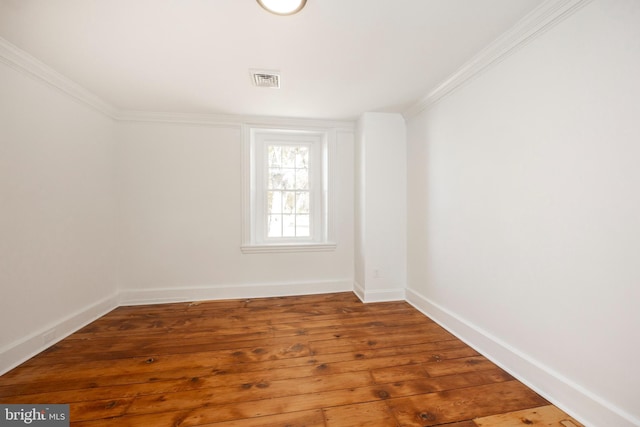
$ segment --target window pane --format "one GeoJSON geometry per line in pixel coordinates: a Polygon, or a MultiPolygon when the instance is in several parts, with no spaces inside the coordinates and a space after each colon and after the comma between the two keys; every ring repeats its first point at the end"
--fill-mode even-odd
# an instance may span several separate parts
{"type": "Polygon", "coordinates": [[[309,188],[309,180],[308,169],[298,169],[294,172],[296,173],[295,188],[298,189],[303,189],[305,190],[309,188]]]}
{"type": "Polygon", "coordinates": [[[301,237],[310,237],[310,219],[309,215],[296,215],[296,236],[301,237]]]}
{"type": "Polygon", "coordinates": [[[293,192],[282,192],[283,196],[283,212],[285,213],[294,214],[296,211],[296,204],[295,193],[293,192]]]}
{"type": "Polygon", "coordinates": [[[309,148],[307,147],[299,147],[297,152],[296,155],[296,167],[299,168],[308,168],[309,152],[309,148]]]}
{"type": "Polygon", "coordinates": [[[268,161],[269,167],[280,167],[281,165],[281,147],[279,146],[275,146],[271,145],[269,146],[268,147],[268,153],[269,159],[268,161]]]}
{"type": "Polygon", "coordinates": [[[267,213],[270,214],[278,213],[282,213],[282,192],[278,191],[269,191],[267,194],[267,213]]]}
{"type": "Polygon", "coordinates": [[[282,187],[280,188],[287,189],[294,189],[295,187],[295,170],[293,169],[282,169],[282,187]]]}
{"type": "Polygon", "coordinates": [[[308,214],[310,213],[309,208],[309,193],[307,192],[297,192],[296,195],[296,213],[301,214],[308,214]]]}
{"type": "Polygon", "coordinates": [[[268,222],[267,227],[268,233],[268,237],[282,237],[282,215],[268,215],[268,222]]]}
{"type": "Polygon", "coordinates": [[[282,228],[282,237],[296,237],[296,229],[295,225],[296,221],[296,215],[283,215],[282,218],[283,227],[282,228]]]}
{"type": "Polygon", "coordinates": [[[288,168],[295,168],[297,147],[293,146],[282,146],[282,166],[288,168]]]}
{"type": "Polygon", "coordinates": [[[268,189],[283,189],[284,185],[283,180],[284,180],[283,171],[280,169],[269,169],[269,176],[268,189]]]}

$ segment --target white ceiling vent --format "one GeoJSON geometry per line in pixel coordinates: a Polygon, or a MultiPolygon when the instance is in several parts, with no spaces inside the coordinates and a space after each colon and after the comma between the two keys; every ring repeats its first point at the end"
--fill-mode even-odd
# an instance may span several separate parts
{"type": "Polygon", "coordinates": [[[254,86],[258,87],[275,88],[280,88],[280,73],[276,71],[254,70],[250,70],[250,72],[254,86]]]}

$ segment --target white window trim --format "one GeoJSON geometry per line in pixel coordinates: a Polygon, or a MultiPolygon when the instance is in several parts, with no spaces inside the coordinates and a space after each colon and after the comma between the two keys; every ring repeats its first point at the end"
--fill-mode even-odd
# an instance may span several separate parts
{"type": "Polygon", "coordinates": [[[241,251],[246,254],[265,253],[300,252],[331,251],[336,250],[336,244],[333,239],[333,219],[332,215],[333,207],[333,175],[332,166],[334,162],[335,144],[335,132],[329,129],[315,128],[296,128],[255,126],[247,124],[243,125],[242,166],[243,185],[242,210],[243,214],[241,251]],[[303,139],[315,139],[319,145],[321,164],[321,186],[319,200],[320,206],[316,212],[321,213],[321,218],[316,222],[313,239],[306,240],[302,238],[265,240],[262,236],[258,236],[263,230],[258,223],[257,211],[258,211],[256,170],[257,152],[256,145],[261,138],[269,135],[277,135],[284,136],[289,138],[299,136],[303,139]]]}

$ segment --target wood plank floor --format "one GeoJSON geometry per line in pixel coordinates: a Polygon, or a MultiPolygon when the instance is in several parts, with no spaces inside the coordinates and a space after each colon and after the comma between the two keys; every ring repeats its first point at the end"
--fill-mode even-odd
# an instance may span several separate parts
{"type": "Polygon", "coordinates": [[[268,427],[434,426],[469,427],[538,425],[572,427],[581,425],[406,303],[402,302],[362,304],[351,292],[325,295],[120,307],[1,377],[0,394],[1,403],[69,403],[73,427],[149,426],[268,427]]]}

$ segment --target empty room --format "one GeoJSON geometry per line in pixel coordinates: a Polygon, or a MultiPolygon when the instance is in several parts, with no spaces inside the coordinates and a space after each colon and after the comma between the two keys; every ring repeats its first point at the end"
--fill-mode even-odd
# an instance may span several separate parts
{"type": "Polygon", "coordinates": [[[400,426],[499,427],[532,425],[566,427],[640,427],[640,109],[640,0],[0,0],[0,426],[305,427],[400,426]]]}

